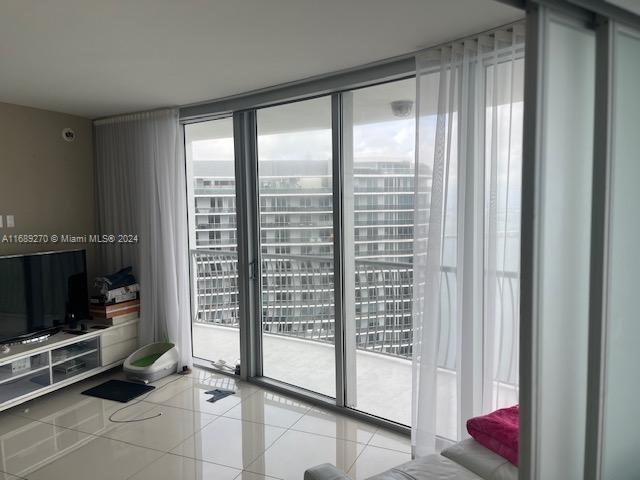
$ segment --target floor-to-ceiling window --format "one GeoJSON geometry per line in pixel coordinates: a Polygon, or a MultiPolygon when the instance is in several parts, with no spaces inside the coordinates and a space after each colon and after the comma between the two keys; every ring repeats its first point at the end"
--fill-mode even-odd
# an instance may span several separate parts
{"type": "MultiPolygon", "coordinates": [[[[252,268],[258,274],[260,318],[246,320],[260,323],[260,369],[263,376],[330,397],[336,397],[336,382],[343,382],[341,403],[351,408],[406,425],[410,423],[411,402],[413,206],[415,122],[415,80],[410,78],[340,93],[339,105],[329,96],[257,109],[255,113],[256,129],[256,198],[258,233],[254,238],[260,258],[252,268]],[[342,195],[343,296],[336,298],[334,235],[336,196],[342,195]],[[341,192],[335,192],[335,108],[341,110],[341,192]],[[340,379],[336,377],[336,329],[344,328],[344,355],[340,379]],[[336,301],[341,302],[343,322],[336,318],[336,301]],[[381,396],[379,378],[386,377],[388,385],[381,396]]],[[[222,365],[235,366],[240,358],[238,291],[239,275],[236,249],[233,120],[229,118],[184,125],[190,202],[194,356],[222,365]]]]}
{"type": "MultiPolygon", "coordinates": [[[[416,149],[416,78],[407,78],[338,92],[332,95],[246,110],[236,115],[235,133],[232,118],[185,125],[189,177],[194,313],[194,356],[235,366],[244,347],[253,375],[323,395],[349,409],[404,425],[411,424],[414,292],[416,149]],[[234,169],[234,135],[247,171],[238,183],[253,213],[245,215],[248,233],[236,243],[235,212],[236,187],[234,169]],[[243,270],[238,268],[236,246],[244,243],[255,259],[243,270]],[[238,318],[243,287],[255,294],[246,309],[248,318],[238,318]]],[[[478,212],[485,210],[487,224],[495,225],[491,245],[496,245],[489,271],[495,273],[495,289],[487,289],[487,317],[496,318],[494,329],[486,335],[495,338],[496,355],[485,375],[494,381],[496,391],[489,395],[495,407],[517,402],[517,347],[519,206],[522,61],[515,70],[486,67],[479,111],[488,106],[476,140],[487,145],[489,162],[481,162],[486,169],[478,173],[480,180],[486,174],[487,204],[478,203],[478,212]],[[507,84],[518,86],[503,96],[507,84]]],[[[438,418],[438,433],[456,439],[459,411],[459,338],[457,315],[456,214],[457,140],[452,142],[446,229],[443,250],[441,317],[437,338],[438,402],[445,406],[438,418]]],[[[431,182],[430,173],[423,173],[418,183],[428,199],[431,182]]],[[[430,128],[436,129],[437,101],[426,114],[430,128]]],[[[450,137],[459,138],[454,124],[450,137]]]]}
{"type": "Polygon", "coordinates": [[[523,112],[524,76],[524,58],[520,57],[512,61],[496,62],[485,67],[485,108],[484,131],[485,157],[485,224],[484,257],[485,270],[484,315],[493,320],[484,322],[487,338],[484,342],[492,344],[491,372],[487,372],[487,385],[491,385],[491,392],[485,392],[485,405],[487,409],[504,408],[518,403],[519,361],[520,266],[521,208],[523,112]]]}
{"type": "Polygon", "coordinates": [[[257,110],[257,141],[261,271],[262,369],[265,376],[332,397],[335,396],[335,305],[333,253],[333,201],[331,97],[323,97],[315,99],[257,110]]]}
{"type": "Polygon", "coordinates": [[[411,411],[411,391],[413,248],[413,226],[415,155],[415,79],[411,78],[343,93],[343,141],[344,199],[345,331],[347,383],[346,388],[347,406],[409,426],[411,411]]]}
{"type": "Polygon", "coordinates": [[[185,125],[185,147],[187,166],[187,180],[190,232],[190,253],[192,280],[193,353],[195,357],[214,362],[218,367],[233,372],[240,359],[239,344],[237,251],[233,125],[231,117],[216,120],[185,125]]]}

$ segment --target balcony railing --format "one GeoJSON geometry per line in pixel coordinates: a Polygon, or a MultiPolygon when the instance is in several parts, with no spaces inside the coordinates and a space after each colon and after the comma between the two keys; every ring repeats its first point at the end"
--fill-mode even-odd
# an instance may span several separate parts
{"type": "Polygon", "coordinates": [[[196,206],[195,213],[199,215],[210,215],[231,214],[235,214],[237,209],[230,207],[210,207],[196,206]]]}
{"type": "Polygon", "coordinates": [[[260,205],[260,214],[279,214],[289,212],[300,213],[332,213],[332,204],[319,204],[321,205],[305,206],[273,205],[260,205]]]}
{"type": "Polygon", "coordinates": [[[205,196],[218,195],[220,196],[225,195],[230,195],[235,196],[235,191],[236,191],[234,186],[221,187],[217,186],[196,186],[193,190],[195,196],[207,195],[205,196]]]}
{"type": "Polygon", "coordinates": [[[235,229],[236,227],[235,222],[221,223],[209,222],[211,223],[200,223],[195,225],[195,229],[198,230],[222,229],[235,229]]]}
{"type": "MultiPolygon", "coordinates": [[[[262,315],[263,331],[271,334],[301,338],[314,341],[334,343],[334,278],[333,257],[263,254],[261,259],[262,315]]],[[[408,263],[386,262],[356,259],[354,277],[356,348],[363,350],[408,359],[412,356],[413,333],[412,319],[413,285],[413,266],[408,263]]],[[[238,277],[236,252],[210,249],[196,249],[191,251],[193,279],[193,309],[195,322],[238,328],[238,277]]],[[[508,384],[517,384],[518,374],[518,275],[514,272],[499,272],[497,276],[496,308],[497,348],[497,363],[496,380],[508,384]]],[[[441,368],[455,370],[457,362],[456,353],[455,315],[456,273],[455,267],[443,267],[442,272],[442,290],[441,321],[438,343],[438,363],[441,368]]]]}

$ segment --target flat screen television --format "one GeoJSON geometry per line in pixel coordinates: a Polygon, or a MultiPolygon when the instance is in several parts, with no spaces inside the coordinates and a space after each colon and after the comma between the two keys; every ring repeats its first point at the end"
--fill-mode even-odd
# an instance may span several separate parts
{"type": "Polygon", "coordinates": [[[26,337],[77,321],[89,318],[86,261],[85,250],[75,250],[0,257],[0,344],[26,337]]]}

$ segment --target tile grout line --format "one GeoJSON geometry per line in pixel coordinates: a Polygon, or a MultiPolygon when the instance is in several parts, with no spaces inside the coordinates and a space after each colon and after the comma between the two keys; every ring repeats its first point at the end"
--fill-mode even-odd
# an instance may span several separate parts
{"type": "MultiPolygon", "coordinates": [[[[179,410],[187,412],[209,415],[213,417],[211,420],[196,430],[190,435],[173,446],[168,451],[162,453],[171,453],[171,451],[197,434],[223,416],[222,414],[217,414],[191,409],[158,403],[146,400],[143,400],[139,403],[147,403],[153,406],[149,410],[149,411],[155,408],[162,407],[179,410]]],[[[167,401],[182,394],[187,390],[194,388],[194,384],[197,383],[192,377],[184,377],[191,380],[192,384],[169,398],[167,401]]],[[[245,399],[241,399],[237,404],[224,411],[225,413],[239,405],[243,401],[257,393],[258,389],[254,392],[249,394],[245,399]]],[[[214,374],[211,374],[201,381],[205,382],[214,378],[214,374]]],[[[122,441],[103,435],[98,435],[109,440],[122,441]]],[[[143,448],[150,448],[147,447],[131,443],[131,445],[139,446],[143,448]]],[[[140,414],[148,412],[146,410],[140,414]]]]}
{"type": "Polygon", "coordinates": [[[346,474],[349,475],[349,473],[353,467],[357,462],[358,459],[363,455],[365,451],[369,446],[368,444],[366,445],[364,445],[364,446],[360,452],[356,457],[352,463],[345,471],[346,474]]]}
{"type": "MultiPolygon", "coordinates": [[[[314,409],[311,406],[300,418],[289,427],[275,440],[243,470],[255,474],[266,476],[264,473],[248,470],[254,462],[255,463],[260,456],[264,456],[266,452],[276,444],[287,432],[291,431],[330,438],[363,446],[363,448],[345,472],[348,474],[362,454],[365,452],[366,448],[370,446],[400,453],[406,453],[391,449],[372,445],[370,443],[374,437],[381,429],[377,426],[366,443],[359,442],[326,435],[298,430],[293,427],[314,409]]],[[[331,412],[320,407],[317,407],[324,411],[331,412]]],[[[251,422],[254,423],[261,423],[259,422],[251,422]]]]}
{"type": "MultiPolygon", "coordinates": [[[[290,431],[292,426],[299,422],[312,408],[308,408],[308,410],[302,415],[289,427],[285,428],[283,432],[266,448],[251,461],[248,466],[244,467],[243,470],[257,475],[261,475],[267,478],[278,478],[276,477],[270,477],[263,472],[256,472],[248,469],[261,457],[265,455],[267,451],[277,443],[286,433],[290,431]]],[[[256,421],[252,423],[257,423],[256,421]]],[[[278,428],[283,428],[282,426],[278,428]]]]}
{"type": "Polygon", "coordinates": [[[291,427],[290,430],[298,433],[302,433],[319,436],[326,438],[330,438],[347,442],[356,443],[360,445],[367,446],[369,445],[368,442],[361,442],[356,440],[352,440],[347,438],[343,438],[323,433],[310,432],[305,430],[301,430],[291,427]]]}
{"type": "MultiPolygon", "coordinates": [[[[169,451],[166,451],[151,447],[143,446],[130,442],[118,439],[107,437],[100,435],[83,432],[66,427],[50,424],[46,425],[52,425],[62,429],[74,431],[85,435],[88,437],[93,437],[93,440],[98,439],[115,442],[138,448],[144,449],[159,453],[159,457],[144,466],[139,470],[136,471],[132,476],[136,475],[145,468],[156,462],[165,455],[172,455],[185,458],[188,458],[195,461],[202,461],[208,463],[214,463],[218,465],[238,470],[238,468],[230,466],[231,465],[218,464],[214,462],[210,462],[205,460],[199,460],[195,458],[173,453],[169,451]]],[[[52,462],[37,469],[36,471],[43,469],[59,460],[58,458],[52,462]]],[[[28,480],[30,479],[18,476],[16,476],[22,480],[28,480]]],[[[8,472],[2,472],[11,475],[14,475],[8,472]]],[[[192,437],[190,435],[187,439],[192,437]]],[[[131,476],[126,479],[129,480],[131,476]]]]}
{"type": "Polygon", "coordinates": [[[367,448],[371,445],[370,443],[374,437],[378,432],[381,429],[377,426],[376,429],[368,440],[361,452],[359,453],[354,461],[351,466],[347,469],[345,473],[349,475],[351,470],[357,462],[357,461],[364,453],[367,448]]]}
{"type": "MultiPolygon", "coordinates": [[[[93,437],[90,441],[97,439],[101,439],[120,443],[135,447],[144,449],[156,452],[161,454],[166,453],[160,450],[154,448],[144,447],[128,442],[114,439],[93,434],[90,434],[58,425],[48,424],[66,430],[74,431],[74,432],[83,434],[87,437],[93,437]]],[[[33,471],[30,475],[35,472],[37,472],[45,468],[67,456],[69,452],[62,457],[58,458],[44,465],[33,471]]],[[[73,452],[87,445],[90,442],[88,442],[73,450],[73,452]]],[[[28,478],[23,479],[28,480],[28,478]]]]}
{"type": "Polygon", "coordinates": [[[262,477],[266,480],[285,480],[279,477],[276,477],[264,474],[265,473],[258,473],[251,471],[243,469],[242,469],[238,475],[231,480],[238,480],[243,474],[244,473],[249,473],[253,475],[257,475],[262,477]]]}
{"type": "MultiPolygon", "coordinates": [[[[262,472],[257,472],[249,469],[253,464],[271,448],[289,431],[324,437],[349,443],[353,443],[357,445],[361,445],[363,448],[350,465],[348,469],[344,473],[348,473],[355,464],[357,460],[364,452],[369,445],[369,443],[364,444],[360,442],[334,437],[327,435],[296,430],[293,427],[313,409],[309,408],[296,422],[289,427],[268,447],[250,463],[248,467],[244,468],[243,471],[264,476],[268,478],[276,478],[274,477],[270,477],[262,472]]],[[[377,432],[380,428],[376,428],[370,437],[369,442],[377,432]]]]}
{"type": "MultiPolygon", "coordinates": [[[[202,458],[197,458],[192,456],[181,454],[170,452],[165,452],[166,454],[175,456],[192,460],[195,462],[203,462],[217,465],[237,470],[245,470],[231,465],[215,462],[210,461],[202,458]]],[[[253,473],[255,472],[250,472],[253,473]]]]}
{"type": "Polygon", "coordinates": [[[378,428],[377,426],[376,428],[372,435],[367,442],[366,445],[368,446],[372,443],[370,443],[374,437],[380,430],[379,426],[378,428]]]}
{"type": "Polygon", "coordinates": [[[244,469],[224,464],[205,459],[199,459],[176,453],[171,452],[167,452],[166,455],[169,455],[177,457],[184,458],[191,460],[195,462],[199,462],[214,465],[232,469],[237,470],[241,473],[244,469]]]}
{"type": "MultiPolygon", "coordinates": [[[[42,424],[54,427],[54,433],[56,428],[63,430],[72,431],[84,435],[93,439],[101,438],[108,441],[112,441],[157,452],[162,454],[157,459],[144,466],[143,469],[150,465],[164,456],[165,454],[170,453],[154,448],[139,445],[129,442],[108,437],[102,434],[88,433],[73,427],[68,427],[54,423],[48,422],[41,419],[37,419],[24,415],[7,411],[8,415],[30,421],[35,423],[42,424]]],[[[21,480],[28,480],[28,478],[13,474],[9,472],[0,471],[0,472],[17,478],[21,480]]],[[[59,460],[64,457],[56,458],[56,459],[48,464],[41,467],[34,471],[38,471],[59,460]]],[[[142,400],[138,403],[146,403],[157,406],[158,404],[142,400]]],[[[220,416],[214,416],[213,420],[206,425],[210,424],[220,416]]],[[[210,374],[205,380],[210,379],[214,374],[210,374]]],[[[193,377],[183,377],[193,381],[193,377]]],[[[158,388],[160,388],[169,383],[165,383],[158,388]]],[[[134,475],[140,472],[142,469],[135,472],[134,475]]],[[[141,414],[149,410],[144,410],[141,414]]],[[[86,443],[80,447],[81,448],[86,445],[86,443]]],[[[150,410],[155,407],[151,407],[148,409],[150,410]]]]}
{"type": "Polygon", "coordinates": [[[270,476],[263,473],[258,473],[243,469],[242,469],[237,476],[232,479],[233,480],[238,480],[243,474],[244,473],[249,473],[254,475],[258,475],[262,477],[266,480],[284,480],[283,478],[270,476]]]}
{"type": "MultiPolygon", "coordinates": [[[[105,436],[114,429],[99,433],[90,433],[82,431],[75,427],[68,427],[56,424],[55,420],[46,421],[14,413],[9,414],[15,417],[22,418],[31,422],[57,427],[62,430],[73,431],[94,439],[99,438],[145,449],[159,453],[159,457],[144,466],[126,478],[130,479],[166,455],[192,459],[191,460],[229,468],[240,471],[234,479],[240,478],[243,471],[263,476],[267,478],[273,478],[263,472],[258,472],[250,470],[251,465],[275,445],[290,431],[319,436],[361,445],[362,449],[346,471],[349,472],[368,447],[371,446],[400,453],[407,453],[393,448],[379,447],[371,444],[376,434],[380,432],[381,428],[375,428],[366,442],[354,441],[326,434],[296,430],[296,426],[313,411],[313,407],[308,407],[292,424],[287,427],[261,422],[226,416],[228,412],[260,393],[267,390],[257,387],[255,391],[249,393],[236,404],[218,414],[160,403],[148,400],[143,400],[139,403],[144,403],[150,407],[139,412],[138,416],[152,409],[162,407],[213,416],[211,420],[197,429],[189,436],[167,451],[105,436]],[[275,438],[266,448],[251,461],[247,467],[240,468],[233,466],[196,458],[172,452],[172,450],[197,434],[220,418],[224,418],[282,429],[282,433],[275,438]]],[[[217,377],[212,374],[204,379],[189,377],[183,377],[190,380],[190,384],[170,397],[167,401],[179,395],[184,394],[185,390],[193,389],[197,383],[209,381],[217,377]]],[[[15,476],[22,480],[28,480],[24,477],[15,476]]],[[[321,411],[329,411],[319,407],[321,411]]]]}
{"type": "MultiPolygon", "coordinates": [[[[87,435],[94,437],[99,437],[103,438],[112,439],[101,434],[93,433],[86,432],[73,427],[69,427],[61,425],[55,423],[51,423],[40,419],[34,419],[34,418],[21,415],[13,414],[20,418],[34,422],[56,427],[61,429],[68,430],[87,435]]],[[[154,407],[150,407],[150,408],[139,413],[140,414],[146,413],[147,411],[152,409],[154,407]]],[[[139,403],[150,403],[148,402],[142,401],[139,403]]],[[[115,425],[119,425],[116,423],[111,421],[115,425]]]]}
{"type": "Polygon", "coordinates": [[[389,448],[376,446],[370,443],[374,436],[382,429],[378,427],[367,443],[355,460],[351,465],[346,472],[349,476],[351,471],[357,462],[357,461],[365,452],[370,446],[374,449],[378,448],[381,449],[397,453],[407,454],[407,452],[397,450],[389,448]]]}
{"type": "MultiPolygon", "coordinates": [[[[142,448],[146,448],[157,451],[160,451],[164,454],[170,454],[184,457],[185,458],[192,458],[187,456],[172,453],[172,450],[188,440],[220,418],[222,418],[222,415],[179,407],[143,400],[139,403],[148,403],[154,406],[148,410],[164,406],[167,408],[179,410],[187,412],[205,414],[213,417],[211,420],[196,430],[190,435],[173,446],[168,450],[166,452],[152,448],[116,439],[102,435],[98,436],[111,440],[118,441],[142,448]]],[[[167,401],[181,394],[191,387],[187,387],[169,398],[167,401]]],[[[206,377],[203,381],[213,378],[213,373],[210,376],[206,377]]],[[[256,393],[257,391],[248,395],[247,399],[256,393]]],[[[234,408],[244,400],[243,398],[239,403],[230,408],[234,408]]],[[[221,465],[231,468],[236,468],[225,465],[221,465]]],[[[140,414],[148,412],[146,410],[140,414]]],[[[193,460],[198,460],[194,458],[193,460]]]]}
{"type": "MultiPolygon", "coordinates": [[[[273,441],[267,449],[283,436],[288,429],[278,426],[269,425],[264,423],[234,418],[235,417],[227,417],[222,414],[215,415],[205,412],[200,413],[206,413],[215,417],[212,421],[208,423],[183,440],[178,443],[168,451],[163,453],[189,459],[189,460],[204,462],[230,468],[235,470],[239,470],[239,474],[234,479],[239,477],[245,469],[244,467],[239,469],[238,467],[219,463],[193,457],[172,452],[176,448],[193,437],[202,430],[221,418],[233,420],[276,428],[283,430],[282,434],[273,441]]],[[[240,400],[237,404],[224,411],[225,413],[238,406],[243,402],[252,397],[262,390],[259,388],[240,400]]],[[[252,463],[265,453],[266,449],[250,462],[252,463]]],[[[172,407],[195,413],[197,411],[182,408],[180,407],[172,407]]],[[[268,478],[273,478],[263,474],[260,474],[268,478]]],[[[250,473],[258,473],[256,472],[250,472],[246,471],[250,473]]]]}
{"type": "Polygon", "coordinates": [[[164,457],[165,454],[159,456],[159,457],[137,470],[131,475],[126,477],[126,480],[129,480],[142,471],[148,467],[149,467],[160,460],[160,459],[164,457]]]}
{"type": "MultiPolygon", "coordinates": [[[[287,427],[280,425],[276,425],[264,422],[260,422],[251,420],[247,420],[239,418],[226,416],[225,413],[228,413],[231,409],[227,410],[224,414],[219,415],[224,418],[238,420],[242,422],[247,422],[255,424],[263,425],[286,430],[284,432],[291,430],[293,426],[301,420],[312,408],[307,408],[307,411],[300,416],[291,426],[287,427]]],[[[233,409],[240,405],[240,403],[232,408],[233,409]]],[[[250,396],[252,396],[259,392],[256,392],[250,396]]]]}
{"type": "Polygon", "coordinates": [[[173,450],[183,443],[187,441],[205,428],[212,424],[222,416],[215,416],[212,420],[193,432],[193,433],[177,443],[168,450],[167,453],[171,453],[172,451],[173,450]]]}
{"type": "MultiPolygon", "coordinates": [[[[196,458],[174,453],[171,451],[197,434],[220,418],[222,418],[260,425],[264,425],[283,430],[282,436],[288,430],[284,427],[271,425],[257,422],[218,415],[205,412],[199,412],[183,408],[159,404],[152,404],[154,409],[159,406],[164,406],[168,408],[178,409],[186,412],[199,413],[203,413],[214,417],[212,420],[178,443],[169,450],[165,451],[115,438],[106,436],[107,432],[101,434],[84,432],[73,428],[60,426],[59,427],[67,430],[71,430],[94,437],[118,442],[163,453],[164,454],[170,454],[187,458],[199,461],[204,461],[204,459],[200,460],[196,458]]],[[[239,469],[230,465],[220,464],[219,465],[231,468],[239,469]]],[[[139,414],[148,413],[147,409],[139,414]]],[[[235,408],[238,404],[230,408],[235,408]]],[[[144,401],[143,403],[152,403],[144,401]]],[[[276,440],[280,438],[279,436],[276,440]]],[[[252,396],[253,394],[248,395],[252,396]]]]}
{"type": "Polygon", "coordinates": [[[171,456],[178,457],[190,460],[194,462],[199,462],[223,467],[238,471],[238,475],[232,478],[233,480],[237,479],[242,473],[245,469],[241,469],[227,465],[214,462],[204,459],[199,459],[167,451],[168,452],[164,452],[161,456],[141,468],[133,473],[124,480],[130,480],[138,474],[155,463],[156,463],[167,455],[171,456]]]}
{"type": "MultiPolygon", "coordinates": [[[[200,410],[193,409],[165,404],[165,403],[156,402],[145,400],[145,402],[153,404],[157,406],[165,406],[178,409],[195,412],[213,415],[218,416],[222,416],[238,406],[244,401],[258,393],[259,389],[247,395],[245,398],[241,398],[239,402],[225,410],[221,413],[212,413],[200,410]]],[[[188,389],[188,388],[179,392],[165,401],[168,401],[174,398],[183,393],[188,389]]],[[[232,417],[225,417],[228,418],[234,418],[232,417]]]]}
{"type": "MultiPolygon", "coordinates": [[[[368,446],[374,435],[380,430],[379,427],[375,427],[372,433],[367,442],[360,442],[356,440],[351,440],[347,438],[341,438],[337,436],[333,436],[329,434],[325,434],[313,432],[309,432],[305,430],[299,430],[294,428],[297,423],[299,422],[313,410],[316,408],[320,409],[322,412],[326,412],[337,417],[340,415],[332,412],[321,407],[312,407],[307,410],[304,415],[293,424],[289,429],[296,432],[305,433],[331,438],[361,444],[368,446]]],[[[353,421],[356,423],[361,423],[356,420],[349,419],[349,421],[353,421]]]]}
{"type": "MultiPolygon", "coordinates": [[[[172,449],[173,450],[183,443],[187,441],[194,436],[213,423],[221,418],[230,418],[235,420],[239,420],[232,417],[225,417],[224,414],[214,414],[207,412],[203,412],[196,410],[187,409],[182,407],[176,407],[167,405],[159,404],[154,405],[178,409],[194,413],[201,413],[215,417],[212,420],[195,431],[185,439],[179,442],[170,449],[167,453],[172,453],[172,449]]],[[[224,411],[225,414],[232,409],[240,405],[244,401],[249,398],[258,393],[258,389],[254,392],[249,394],[246,398],[242,399],[235,405],[224,411]]],[[[183,392],[179,392],[176,396],[182,393],[183,392]]],[[[185,456],[185,458],[191,458],[189,457],[185,456]]],[[[250,423],[256,423],[255,421],[250,423]]],[[[214,461],[209,463],[215,463],[214,461]]],[[[234,466],[229,468],[235,468],[234,466]]]]}
{"type": "MultiPolygon", "coordinates": [[[[196,432],[192,434],[185,439],[178,443],[167,451],[162,453],[159,457],[135,471],[132,475],[128,476],[126,480],[129,480],[144,470],[160,460],[167,455],[171,455],[178,456],[184,458],[189,458],[189,457],[173,454],[171,451],[179,445],[193,436],[196,432]]],[[[214,417],[212,420],[198,430],[198,432],[202,430],[205,427],[211,424],[221,416],[209,414],[214,417]]],[[[157,406],[163,404],[157,404],[153,402],[146,402],[157,406]]],[[[194,413],[197,411],[194,410],[180,409],[186,411],[190,411],[194,413]]],[[[176,396],[182,393],[185,390],[183,390],[174,395],[176,396]]],[[[210,376],[204,380],[205,381],[210,378],[212,377],[210,376]]],[[[109,438],[109,440],[120,441],[113,439],[109,438]]],[[[197,461],[199,461],[195,459],[191,459],[189,460],[197,461]]],[[[167,405],[166,405],[162,405],[166,407],[171,407],[167,405]]],[[[179,407],[173,407],[171,408],[175,408],[179,409],[179,407]]],[[[197,412],[199,413],[205,413],[203,412],[197,412]]],[[[126,441],[121,443],[127,443],[126,441]]],[[[147,446],[142,448],[148,448],[147,446]]],[[[226,468],[232,468],[231,466],[226,468]]],[[[211,461],[207,463],[212,463],[211,461]]]]}
{"type": "MultiPolygon", "coordinates": [[[[32,421],[55,426],[84,433],[87,433],[72,427],[67,427],[46,421],[42,419],[35,418],[21,413],[16,413],[10,412],[11,409],[5,411],[8,415],[25,419],[32,421]]],[[[159,405],[159,404],[145,400],[142,400],[138,403],[146,403],[155,405],[159,405]]],[[[118,402],[102,399],[102,400],[114,403],[114,407],[119,405],[118,402]]],[[[60,393],[64,392],[64,388],[54,393],[60,393]]],[[[12,408],[17,408],[21,406],[18,405],[12,408]]],[[[98,399],[98,397],[89,397],[92,398],[98,399]]],[[[70,386],[74,386],[77,384],[72,384],[70,386]]],[[[76,392],[80,395],[81,395],[81,392],[76,392]]],[[[163,385],[157,388],[162,388],[164,384],[163,385]]],[[[69,393],[76,393],[74,392],[66,392],[69,393]]],[[[191,378],[189,377],[182,377],[185,378],[191,378]]],[[[47,398],[45,397],[39,397],[42,398],[47,398]]],[[[54,415],[52,414],[47,416],[54,415]]]]}
{"type": "MultiPolygon", "coordinates": [[[[29,478],[18,475],[13,474],[8,472],[2,471],[0,471],[0,473],[11,476],[12,477],[21,480],[29,480],[27,479],[29,478]]],[[[11,480],[10,478],[9,480],[11,480]]]]}
{"type": "MultiPolygon", "coordinates": [[[[136,447],[150,450],[155,451],[161,453],[170,453],[156,448],[139,445],[134,443],[119,439],[108,437],[103,434],[85,432],[71,427],[67,427],[60,425],[55,424],[27,418],[29,420],[58,428],[64,430],[72,431],[96,439],[98,438],[106,440],[125,444],[136,447]]],[[[8,472],[3,472],[7,474],[14,475],[8,472]]]]}

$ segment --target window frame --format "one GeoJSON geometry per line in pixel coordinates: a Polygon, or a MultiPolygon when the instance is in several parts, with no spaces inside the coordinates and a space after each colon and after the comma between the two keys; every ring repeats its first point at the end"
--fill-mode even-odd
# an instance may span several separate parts
{"type": "MultiPolygon", "coordinates": [[[[390,64],[353,74],[361,80],[354,83],[352,74],[347,74],[343,79],[341,86],[335,85],[330,91],[314,92],[306,96],[293,98],[278,98],[273,102],[248,105],[244,100],[237,105],[245,106],[237,111],[215,112],[221,105],[228,106],[228,102],[209,104],[209,106],[186,107],[180,110],[182,125],[186,125],[232,116],[235,152],[236,195],[235,200],[237,220],[240,346],[241,367],[240,378],[249,382],[299,398],[303,400],[403,434],[409,434],[411,427],[348,407],[347,393],[355,388],[354,380],[345,365],[345,325],[343,217],[342,200],[344,183],[343,166],[343,96],[356,90],[385,84],[415,78],[415,63],[412,57],[390,64]],[[332,195],[333,219],[335,314],[335,341],[336,395],[335,399],[297,386],[263,376],[262,353],[262,296],[260,263],[260,225],[259,212],[261,199],[259,193],[257,138],[257,110],[327,96],[331,98],[332,162],[332,195]]],[[[208,363],[194,357],[195,363],[204,368],[212,368],[208,363]]],[[[268,208],[276,206],[265,204],[268,208]]]]}

